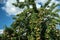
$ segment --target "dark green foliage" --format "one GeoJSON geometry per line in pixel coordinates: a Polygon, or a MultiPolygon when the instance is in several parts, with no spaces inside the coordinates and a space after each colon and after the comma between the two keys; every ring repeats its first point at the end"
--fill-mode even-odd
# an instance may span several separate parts
{"type": "Polygon", "coordinates": [[[46,2],[44,6],[39,9],[37,9],[36,5],[35,0],[26,0],[23,2],[19,2],[19,0],[17,0],[17,3],[13,3],[13,5],[17,6],[15,7],[24,8],[26,5],[27,9],[24,9],[22,13],[21,11],[21,13],[16,15],[16,17],[14,17],[14,21],[15,20],[11,25],[11,28],[7,28],[4,30],[4,34],[5,36],[4,37],[5,39],[8,38],[6,39],[11,38],[8,40],[60,40],[60,30],[56,29],[56,25],[60,24],[60,17],[57,12],[59,12],[60,10],[58,9],[57,8],[54,12],[53,10],[54,10],[56,6],[59,6],[54,3],[50,6],[49,5],[49,9],[46,9],[46,8],[50,2],[52,0],[48,0],[48,2],[46,2]],[[29,7],[29,5],[32,5],[32,8],[29,7]]]}

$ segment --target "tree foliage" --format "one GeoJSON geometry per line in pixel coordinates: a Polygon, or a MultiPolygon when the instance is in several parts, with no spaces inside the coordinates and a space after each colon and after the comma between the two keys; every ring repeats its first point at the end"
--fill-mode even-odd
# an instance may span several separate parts
{"type": "Polygon", "coordinates": [[[5,35],[10,37],[9,37],[6,38],[12,38],[8,40],[60,40],[60,30],[59,30],[56,28],[56,25],[59,25],[60,24],[60,17],[59,14],[57,12],[59,12],[60,10],[59,9],[56,9],[55,11],[53,11],[55,9],[55,7],[57,7],[58,5],[60,5],[60,4],[58,4],[57,5],[54,3],[50,7],[49,4],[51,2],[51,0],[49,0],[45,3],[45,5],[41,6],[41,8],[37,9],[36,5],[35,0],[24,0],[24,2],[19,2],[19,0],[16,0],[17,1],[17,3],[13,3],[14,6],[18,7],[23,9],[24,7],[27,7],[28,8],[23,10],[23,12],[20,13],[21,13],[16,15],[16,17],[14,18],[15,21],[11,24],[11,28],[7,28],[4,31],[6,31],[4,32],[5,35]],[[32,8],[30,8],[30,5],[32,5],[32,8]],[[48,7],[49,9],[45,8],[48,7]],[[8,32],[5,34],[5,32],[8,32]],[[8,33],[8,34],[7,34],[8,33]],[[7,35],[6,34],[7,34],[7,35]]]}

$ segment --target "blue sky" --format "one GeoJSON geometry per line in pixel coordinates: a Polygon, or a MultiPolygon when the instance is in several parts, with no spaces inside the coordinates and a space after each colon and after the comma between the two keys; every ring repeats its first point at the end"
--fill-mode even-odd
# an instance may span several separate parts
{"type": "Polygon", "coordinates": [[[14,1],[8,0],[0,0],[0,29],[3,29],[4,27],[4,25],[10,26],[13,21],[12,16],[12,15],[16,15],[18,12],[19,11],[21,10],[18,8],[16,8],[11,4],[15,1],[13,0],[14,1]]]}
{"type": "Polygon", "coordinates": [[[12,20],[11,16],[7,16],[7,12],[4,10],[0,9],[0,29],[3,29],[4,24],[5,25],[9,26],[12,22],[12,20]]]}
{"type": "MultiPolygon", "coordinates": [[[[1,0],[0,3],[0,29],[1,29],[5,28],[2,26],[7,25],[7,26],[11,25],[12,21],[13,23],[12,15],[16,15],[16,14],[21,12],[22,10],[23,9],[19,9],[19,8],[12,5],[12,3],[15,3],[17,1],[15,0],[1,0]]],[[[38,0],[36,1],[37,5],[36,3],[37,7],[38,8],[41,6],[37,4],[40,2],[44,5],[44,3],[48,0],[38,0]]],[[[57,4],[58,3],[60,3],[54,0],[52,0],[52,2],[50,3],[55,2],[57,4]]],[[[22,1],[24,0],[19,0],[22,1]]],[[[59,6],[59,8],[60,8],[60,7],[59,6]]],[[[51,4],[50,4],[50,5],[51,5],[51,4]]]]}
{"type": "Polygon", "coordinates": [[[7,16],[7,12],[1,8],[6,5],[4,4],[6,3],[0,2],[0,29],[3,29],[4,24],[5,25],[9,26],[12,22],[12,20],[11,16],[7,16]]]}

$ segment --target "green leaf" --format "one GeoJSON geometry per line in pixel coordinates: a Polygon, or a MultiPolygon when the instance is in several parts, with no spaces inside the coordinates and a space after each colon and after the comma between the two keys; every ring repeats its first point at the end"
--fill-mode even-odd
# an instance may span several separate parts
{"type": "Polygon", "coordinates": [[[52,0],[48,0],[43,7],[45,8],[47,5],[48,7],[48,5],[51,1],[52,0]]]}

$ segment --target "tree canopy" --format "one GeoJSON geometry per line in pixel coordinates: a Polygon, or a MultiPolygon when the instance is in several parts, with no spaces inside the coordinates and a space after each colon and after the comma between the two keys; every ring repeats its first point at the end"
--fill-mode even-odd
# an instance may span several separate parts
{"type": "Polygon", "coordinates": [[[36,6],[35,0],[24,0],[24,2],[19,2],[19,0],[16,0],[17,1],[17,3],[13,3],[13,5],[20,8],[22,8],[22,9],[26,7],[28,7],[27,8],[23,10],[24,11],[18,14],[13,18],[15,21],[12,23],[10,28],[5,28],[3,36],[4,35],[4,37],[7,37],[5,38],[6,40],[8,39],[8,40],[60,40],[60,30],[59,30],[56,28],[56,25],[60,25],[60,15],[58,13],[60,11],[60,9],[56,9],[56,10],[54,10],[57,6],[59,6],[60,4],[55,4],[55,3],[52,3],[52,5],[50,7],[49,4],[51,2],[51,0],[48,0],[43,6],[41,5],[41,7],[38,10],[36,6]],[[32,5],[32,8],[30,8],[30,5],[32,5]],[[47,8],[49,8],[48,10],[47,8]],[[6,38],[7,38],[7,39],[6,38]]]}

